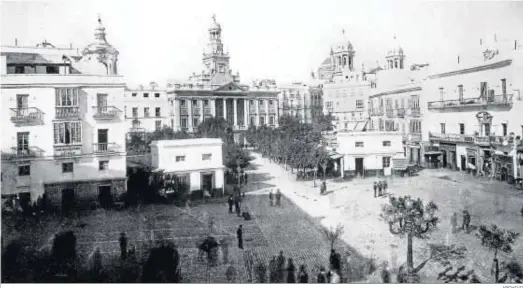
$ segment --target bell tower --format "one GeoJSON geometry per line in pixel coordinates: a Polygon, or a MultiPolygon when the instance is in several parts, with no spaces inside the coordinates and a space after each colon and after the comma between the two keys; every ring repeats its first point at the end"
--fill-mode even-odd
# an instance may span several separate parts
{"type": "Polygon", "coordinates": [[[221,74],[230,74],[229,57],[228,53],[224,52],[223,48],[223,44],[221,38],[221,28],[220,24],[216,22],[216,17],[214,14],[212,17],[212,22],[208,30],[209,34],[209,41],[206,49],[203,55],[203,63],[208,71],[210,75],[221,74]]]}

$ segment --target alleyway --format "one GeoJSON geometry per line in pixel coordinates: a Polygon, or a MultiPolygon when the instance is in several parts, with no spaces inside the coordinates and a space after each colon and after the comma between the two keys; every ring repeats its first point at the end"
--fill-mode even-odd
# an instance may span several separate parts
{"type": "MultiPolygon", "coordinates": [[[[448,244],[468,247],[467,260],[460,265],[465,265],[467,269],[474,269],[483,282],[489,282],[493,254],[481,245],[474,233],[468,234],[460,233],[452,234],[450,230],[450,215],[457,211],[461,225],[461,212],[466,208],[472,216],[471,224],[476,226],[493,224],[523,233],[523,219],[519,213],[523,203],[521,193],[503,183],[475,178],[448,170],[424,170],[418,176],[412,177],[387,179],[389,186],[388,193],[399,196],[407,194],[426,202],[433,200],[439,207],[439,229],[430,235],[428,240],[414,239],[414,259],[415,265],[428,257],[427,243],[448,244]]],[[[257,173],[269,173],[272,177],[264,183],[278,186],[284,194],[312,217],[321,218],[324,226],[334,226],[339,223],[345,225],[345,232],[343,238],[348,244],[366,257],[377,259],[378,263],[386,260],[394,270],[406,261],[406,240],[390,234],[387,224],[380,219],[381,206],[389,201],[387,197],[373,198],[372,184],[375,178],[359,179],[343,182],[329,180],[327,183],[329,194],[324,196],[319,195],[319,187],[313,187],[312,181],[298,182],[295,175],[255,153],[252,155],[256,157],[255,162],[258,166],[257,173]]],[[[433,267],[430,261],[420,273],[432,272],[425,275],[425,282],[434,282],[433,276],[441,271],[441,267],[433,267]]],[[[515,244],[514,251],[510,256],[523,260],[523,239],[519,238],[515,244]]]]}

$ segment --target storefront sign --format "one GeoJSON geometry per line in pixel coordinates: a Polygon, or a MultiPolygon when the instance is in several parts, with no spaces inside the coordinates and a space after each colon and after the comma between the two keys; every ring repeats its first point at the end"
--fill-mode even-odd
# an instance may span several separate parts
{"type": "Polygon", "coordinates": [[[456,147],[455,145],[447,144],[440,143],[440,149],[448,151],[456,151],[456,147]]]}
{"type": "Polygon", "coordinates": [[[425,146],[425,150],[426,152],[430,152],[434,151],[435,152],[440,151],[440,147],[434,146],[425,146]]]}
{"type": "Polygon", "coordinates": [[[466,150],[467,152],[467,156],[471,157],[475,157],[477,153],[476,149],[467,148],[466,150]]]}
{"type": "Polygon", "coordinates": [[[494,161],[501,163],[512,163],[512,157],[507,155],[496,155],[498,154],[494,155],[494,161]]]}

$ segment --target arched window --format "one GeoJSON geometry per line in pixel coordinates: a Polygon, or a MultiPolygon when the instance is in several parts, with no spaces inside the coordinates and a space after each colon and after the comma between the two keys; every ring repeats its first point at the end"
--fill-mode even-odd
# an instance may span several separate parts
{"type": "Polygon", "coordinates": [[[395,60],[395,68],[398,68],[398,60],[395,60]]]}
{"type": "Polygon", "coordinates": [[[346,66],[347,64],[347,58],[345,55],[343,58],[343,66],[346,66]]]}

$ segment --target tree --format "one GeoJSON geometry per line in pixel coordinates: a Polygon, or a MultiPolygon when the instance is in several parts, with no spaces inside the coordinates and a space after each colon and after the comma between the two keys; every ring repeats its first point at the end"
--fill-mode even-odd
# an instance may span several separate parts
{"type": "Polygon", "coordinates": [[[494,251],[493,260],[493,271],[495,283],[499,283],[499,274],[500,272],[499,267],[498,252],[510,253],[513,251],[512,246],[520,234],[507,229],[498,228],[495,224],[488,227],[482,224],[477,231],[476,236],[481,240],[481,244],[490,250],[494,251]]]}
{"type": "Polygon", "coordinates": [[[390,196],[390,204],[383,205],[381,217],[389,224],[389,230],[391,234],[403,236],[406,235],[408,240],[407,245],[407,282],[413,282],[416,277],[414,269],[412,245],[413,237],[423,239],[427,239],[430,233],[437,228],[438,219],[435,215],[438,208],[434,202],[429,202],[425,207],[419,198],[413,201],[409,195],[397,198],[390,196]]]}
{"type": "Polygon", "coordinates": [[[180,257],[178,251],[173,246],[175,245],[162,245],[151,249],[148,257],[143,267],[142,276],[142,282],[147,283],[177,283],[181,282],[180,265],[180,257]]]}
{"type": "Polygon", "coordinates": [[[335,227],[323,228],[322,231],[328,240],[330,244],[331,250],[334,249],[335,244],[341,237],[343,235],[344,227],[342,224],[339,224],[335,227]]]}

